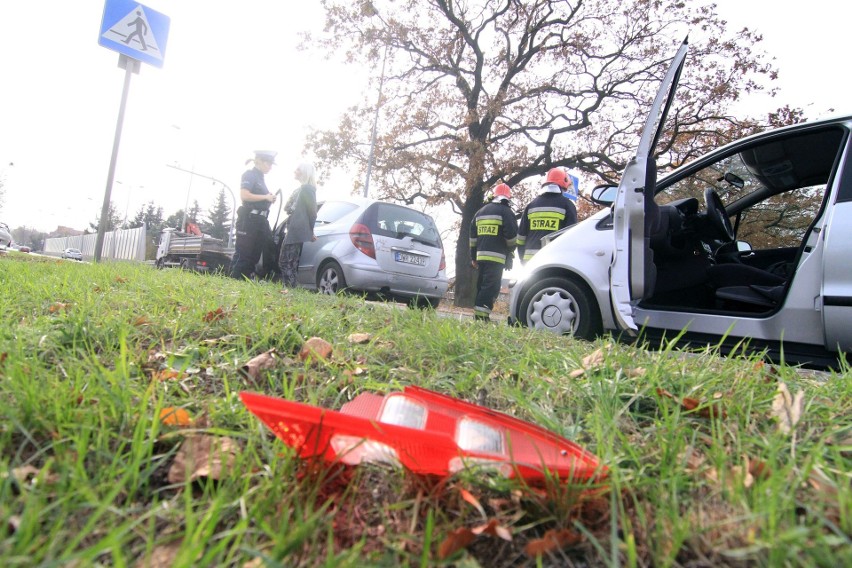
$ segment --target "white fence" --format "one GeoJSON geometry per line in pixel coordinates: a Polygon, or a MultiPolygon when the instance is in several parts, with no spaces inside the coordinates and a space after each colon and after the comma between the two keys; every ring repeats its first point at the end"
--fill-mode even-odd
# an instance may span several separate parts
{"type": "MultiPolygon", "coordinates": [[[[120,229],[105,233],[101,257],[103,259],[131,260],[144,261],[146,253],[146,226],[124,230],[120,229]]],[[[97,237],[97,233],[84,235],[52,238],[46,239],[44,249],[46,253],[59,255],[67,248],[78,248],[86,259],[93,259],[97,237]]]]}

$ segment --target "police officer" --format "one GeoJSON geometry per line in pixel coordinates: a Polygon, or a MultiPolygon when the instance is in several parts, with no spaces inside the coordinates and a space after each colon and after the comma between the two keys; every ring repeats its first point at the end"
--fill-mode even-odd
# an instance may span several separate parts
{"type": "Polygon", "coordinates": [[[577,211],[572,199],[575,193],[573,184],[563,168],[552,168],[548,173],[538,196],[524,209],[518,231],[517,245],[522,264],[528,262],[541,248],[542,238],[551,233],[572,225],[577,222],[577,211]]]}
{"type": "Polygon", "coordinates": [[[272,249],[272,235],[268,220],[269,210],[276,197],[270,193],[265,183],[264,177],[275,163],[276,151],[255,151],[254,167],[242,175],[240,193],[242,204],[238,209],[236,232],[235,252],[231,265],[230,276],[238,279],[250,277],[261,255],[272,249]]]}
{"type": "Polygon", "coordinates": [[[492,201],[483,206],[475,215],[470,227],[469,236],[471,260],[472,267],[479,269],[474,314],[475,320],[488,321],[496,299],[499,294],[504,267],[511,270],[518,228],[515,214],[510,205],[511,191],[507,184],[500,184],[495,187],[492,201]]]}

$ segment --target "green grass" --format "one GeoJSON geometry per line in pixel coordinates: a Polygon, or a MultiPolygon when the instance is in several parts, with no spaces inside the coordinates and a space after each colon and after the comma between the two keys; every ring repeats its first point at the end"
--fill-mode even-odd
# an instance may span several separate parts
{"type": "Polygon", "coordinates": [[[593,344],[525,330],[442,317],[433,311],[398,309],[349,296],[329,297],[298,290],[282,295],[278,287],[131,264],[86,265],[8,254],[0,259],[0,566],[117,565],[232,566],[852,566],[852,384],[847,370],[819,376],[783,366],[770,370],[755,359],[719,358],[713,354],[639,350],[604,339],[593,344]],[[414,384],[492,407],[553,430],[593,451],[610,470],[607,485],[597,490],[554,484],[542,491],[470,470],[445,480],[426,479],[385,467],[325,468],[302,463],[240,403],[238,392],[250,390],[336,409],[361,391],[387,392],[414,384]],[[197,434],[235,441],[232,461],[218,478],[172,483],[167,475],[184,440],[197,434]],[[437,552],[452,531],[493,520],[512,531],[512,542],[484,534],[443,561],[437,552]],[[791,434],[781,432],[771,409],[780,383],[805,394],[803,416],[791,434]],[[571,529],[583,535],[580,543],[555,548],[539,558],[527,556],[525,546],[552,529],[571,529]],[[331,361],[310,367],[295,357],[305,339],[319,335],[335,347],[331,361]],[[239,370],[250,359],[272,348],[282,357],[279,365],[252,380],[239,370]],[[162,409],[184,408],[194,420],[191,427],[168,426],[159,419],[162,409]],[[579,377],[570,376],[598,348],[604,357],[579,377]],[[368,344],[349,343],[351,333],[372,333],[368,344]],[[463,489],[478,498],[485,515],[463,498],[463,489]],[[163,370],[180,371],[178,380],[161,380],[163,370]],[[692,412],[681,403],[686,396],[700,403],[692,412]]]}

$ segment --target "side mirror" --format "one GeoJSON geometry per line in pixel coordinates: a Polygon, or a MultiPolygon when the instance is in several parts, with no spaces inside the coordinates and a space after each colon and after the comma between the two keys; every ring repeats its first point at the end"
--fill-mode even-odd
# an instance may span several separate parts
{"type": "Polygon", "coordinates": [[[603,184],[594,187],[591,192],[590,197],[593,202],[599,205],[606,206],[611,206],[615,201],[617,194],[618,186],[615,186],[607,184],[603,184]]]}
{"type": "Polygon", "coordinates": [[[740,252],[747,252],[752,250],[752,246],[748,242],[744,241],[736,241],[737,251],[740,252]]]}

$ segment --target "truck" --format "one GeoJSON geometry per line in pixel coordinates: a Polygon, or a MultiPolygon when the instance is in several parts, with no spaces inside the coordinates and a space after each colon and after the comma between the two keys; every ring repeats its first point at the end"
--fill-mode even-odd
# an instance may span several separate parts
{"type": "Polygon", "coordinates": [[[161,234],[156,256],[156,268],[175,267],[201,272],[222,272],[227,271],[235,250],[221,240],[206,234],[197,235],[183,232],[173,228],[166,228],[161,234]]]}

